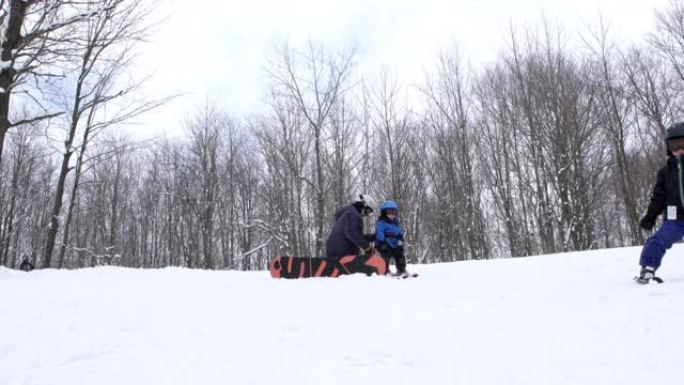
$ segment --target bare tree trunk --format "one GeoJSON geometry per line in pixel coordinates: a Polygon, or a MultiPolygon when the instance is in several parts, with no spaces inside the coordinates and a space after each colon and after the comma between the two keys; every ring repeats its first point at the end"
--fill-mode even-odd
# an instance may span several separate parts
{"type": "Polygon", "coordinates": [[[84,159],[87,147],[90,131],[90,124],[89,127],[85,129],[83,141],[81,144],[80,150],[75,168],[75,174],[71,192],[70,200],[64,225],[62,243],[60,246],[60,250],[57,262],[56,267],[61,269],[64,263],[66,250],[69,240],[69,232],[74,208],[76,204],[78,193],[78,189],[83,166],[84,159]]]}
{"type": "Polygon", "coordinates": [[[79,163],[77,166],[73,184],[71,192],[70,200],[64,225],[62,240],[60,247],[59,255],[57,260],[56,267],[60,269],[64,267],[64,265],[66,250],[69,240],[69,233],[72,220],[73,216],[73,212],[76,205],[77,199],[77,188],[80,181],[80,170],[81,168],[79,159],[79,163]]]}
{"type": "MultiPolygon", "coordinates": [[[[21,31],[27,9],[30,5],[29,2],[21,0],[10,0],[9,11],[9,15],[4,15],[8,18],[6,31],[0,31],[4,36],[0,50],[0,62],[5,63],[14,63],[15,50],[18,48],[21,37],[21,31]]],[[[5,137],[7,132],[12,125],[10,121],[10,105],[12,86],[17,75],[13,65],[7,66],[3,65],[0,71],[0,166],[2,163],[3,150],[5,137]]]]}
{"type": "Polygon", "coordinates": [[[118,231],[117,231],[119,224],[119,210],[121,194],[121,179],[124,166],[124,162],[121,158],[122,154],[117,151],[115,158],[114,182],[112,188],[111,215],[109,227],[110,232],[107,239],[107,243],[105,248],[106,254],[112,254],[117,252],[118,231]]]}
{"type": "MultiPolygon", "coordinates": [[[[0,167],[2,164],[2,158],[4,146],[5,137],[7,132],[9,129],[9,124],[5,124],[0,121],[0,167]],[[2,126],[4,125],[5,127],[2,126]]],[[[0,105],[0,110],[3,108],[0,105]]],[[[1,116],[2,112],[3,111],[0,111],[1,116]]],[[[0,103],[2,103],[1,99],[0,103]]],[[[2,97],[1,95],[0,98],[2,97]]]]}
{"type": "Polygon", "coordinates": [[[69,134],[65,143],[65,151],[62,160],[59,177],[56,187],[52,210],[50,216],[50,224],[48,228],[46,244],[43,257],[43,267],[48,268],[52,266],[52,256],[57,233],[59,229],[59,218],[63,203],[63,198],[67,175],[72,169],[69,165],[70,158],[73,153],[72,146],[75,134],[76,126],[75,122],[71,127],[69,134]]]}

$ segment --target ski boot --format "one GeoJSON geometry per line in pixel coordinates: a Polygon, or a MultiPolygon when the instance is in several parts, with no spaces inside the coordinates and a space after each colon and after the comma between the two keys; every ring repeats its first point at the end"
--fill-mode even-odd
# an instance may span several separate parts
{"type": "Polygon", "coordinates": [[[655,275],[655,268],[648,266],[642,266],[638,277],[635,277],[636,282],[640,284],[648,284],[652,280],[658,283],[663,283],[664,281],[660,278],[655,275]]]}
{"type": "Polygon", "coordinates": [[[404,279],[409,278],[413,278],[418,277],[418,274],[416,273],[410,273],[404,270],[405,271],[397,271],[397,272],[392,274],[393,277],[398,278],[404,279]]]}

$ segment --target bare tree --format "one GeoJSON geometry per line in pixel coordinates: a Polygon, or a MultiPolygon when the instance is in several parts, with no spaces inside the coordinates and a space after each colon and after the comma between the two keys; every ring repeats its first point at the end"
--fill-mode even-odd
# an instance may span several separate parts
{"type": "Polygon", "coordinates": [[[655,48],[657,53],[661,54],[670,64],[675,73],[681,82],[684,82],[684,4],[679,0],[670,0],[668,7],[663,10],[656,11],[656,21],[655,19],[656,30],[649,37],[650,44],[655,48]]]}
{"type": "Polygon", "coordinates": [[[306,128],[306,119],[295,103],[288,98],[279,98],[274,95],[271,101],[274,116],[258,119],[251,123],[251,129],[257,140],[260,155],[265,166],[263,183],[265,187],[257,194],[271,214],[272,222],[282,224],[284,228],[273,228],[269,235],[278,241],[279,252],[289,255],[307,255],[311,249],[311,239],[309,229],[311,224],[306,215],[308,205],[305,198],[307,167],[310,163],[313,141],[306,128]]]}
{"type": "Polygon", "coordinates": [[[308,182],[313,192],[315,233],[315,243],[311,254],[320,255],[322,250],[323,234],[327,222],[326,213],[327,183],[324,165],[324,147],[328,136],[326,130],[330,123],[330,115],[333,108],[347,89],[352,74],[353,62],[356,54],[354,49],[342,54],[332,54],[310,40],[307,49],[303,52],[291,49],[285,44],[278,52],[279,57],[271,62],[268,72],[274,87],[293,100],[307,121],[308,130],[313,138],[314,175],[308,182]]]}
{"type": "MultiPolygon", "coordinates": [[[[103,107],[134,92],[140,87],[141,83],[133,84],[118,88],[116,83],[123,69],[129,65],[134,57],[132,50],[133,45],[145,36],[149,28],[144,22],[150,11],[139,2],[130,0],[103,0],[95,15],[91,17],[83,27],[81,39],[75,41],[78,49],[73,52],[73,59],[78,65],[75,69],[73,83],[73,93],[68,95],[58,94],[64,101],[64,108],[69,111],[61,167],[57,185],[43,261],[43,266],[48,267],[52,266],[52,255],[56,237],[59,230],[59,219],[62,210],[64,193],[67,176],[75,167],[80,173],[81,163],[77,163],[76,167],[70,165],[71,157],[77,150],[76,140],[79,129],[83,132],[78,161],[82,162],[89,140],[100,131],[110,126],[130,119],[161,104],[161,101],[137,103],[121,107],[113,117],[102,113],[103,107]]],[[[77,176],[74,191],[78,186],[78,174],[77,176]]]]}
{"type": "Polygon", "coordinates": [[[629,84],[630,100],[633,102],[639,117],[635,123],[643,128],[638,130],[638,134],[645,134],[639,138],[645,142],[662,148],[664,141],[667,126],[670,122],[668,117],[677,115],[681,107],[678,107],[678,98],[681,98],[681,93],[669,86],[677,81],[672,77],[662,60],[648,51],[635,47],[624,59],[623,67],[629,84]]]}
{"type": "Polygon", "coordinates": [[[401,85],[389,68],[384,66],[375,85],[371,90],[371,122],[376,133],[374,145],[375,174],[374,178],[382,196],[390,197],[402,204],[409,182],[408,177],[408,145],[410,137],[410,112],[401,85]]]}
{"type": "Polygon", "coordinates": [[[652,187],[652,177],[662,165],[666,152],[665,145],[665,137],[667,126],[671,124],[676,117],[681,115],[684,92],[684,88],[677,86],[680,81],[678,76],[670,70],[668,63],[655,53],[651,47],[641,48],[634,47],[624,59],[622,64],[628,85],[629,102],[633,104],[633,121],[635,133],[634,141],[640,144],[633,147],[632,155],[634,159],[630,175],[638,205],[639,212],[643,212],[647,206],[652,187]],[[640,183],[635,181],[645,181],[640,183]]]}
{"type": "Polygon", "coordinates": [[[195,267],[214,269],[216,265],[214,250],[215,227],[217,199],[221,193],[219,183],[219,158],[222,144],[221,135],[225,127],[233,123],[223,116],[214,108],[207,106],[203,111],[201,116],[196,120],[189,122],[189,130],[191,142],[189,146],[190,157],[187,159],[189,167],[193,170],[196,177],[192,184],[198,187],[196,199],[187,201],[196,204],[190,207],[197,218],[195,222],[198,226],[200,239],[195,242],[201,246],[202,259],[194,263],[195,267]]]}
{"type": "Polygon", "coordinates": [[[16,267],[19,254],[28,250],[20,250],[20,240],[24,235],[22,231],[30,220],[30,212],[34,196],[32,189],[34,181],[34,175],[39,167],[39,159],[41,155],[42,148],[33,143],[37,140],[37,123],[32,127],[20,130],[17,135],[13,136],[9,146],[9,158],[10,162],[0,166],[0,180],[9,182],[0,184],[0,236],[0,266],[16,267]]]}
{"type": "Polygon", "coordinates": [[[349,197],[353,196],[355,187],[353,169],[358,162],[359,152],[359,137],[357,133],[360,129],[360,121],[350,97],[342,97],[332,111],[330,121],[330,136],[329,145],[325,150],[325,161],[327,172],[330,177],[328,190],[331,191],[331,198],[327,202],[328,209],[332,211],[348,201],[349,197]]]}
{"type": "Polygon", "coordinates": [[[615,168],[614,174],[617,179],[615,195],[622,201],[622,208],[627,221],[626,226],[631,238],[630,244],[642,243],[644,239],[638,225],[639,215],[636,193],[630,177],[633,166],[630,162],[628,145],[629,139],[633,133],[630,129],[634,126],[631,121],[633,104],[628,101],[628,95],[627,82],[617,62],[620,53],[610,39],[609,34],[609,27],[601,20],[599,26],[599,30],[592,35],[593,41],[586,43],[592,51],[594,58],[594,69],[595,81],[600,88],[597,95],[599,107],[602,111],[603,125],[607,131],[608,138],[614,158],[612,162],[615,168]]]}
{"type": "Polygon", "coordinates": [[[491,229],[496,235],[501,234],[507,245],[501,247],[511,256],[519,256],[530,255],[538,249],[532,235],[531,222],[528,215],[530,203],[524,193],[526,187],[523,181],[525,165],[524,159],[520,154],[525,152],[524,132],[521,128],[521,114],[515,103],[516,95],[513,77],[505,66],[497,65],[486,70],[478,80],[475,86],[475,107],[477,111],[477,122],[482,173],[492,195],[492,206],[496,209],[488,215],[497,217],[499,225],[504,230],[495,231],[496,227],[491,229]]]}
{"type": "Polygon", "coordinates": [[[5,137],[9,129],[25,124],[47,119],[61,115],[61,111],[49,111],[31,92],[31,88],[26,85],[26,81],[30,76],[39,79],[49,79],[60,74],[55,70],[55,64],[63,61],[63,55],[70,50],[69,43],[71,41],[73,28],[108,8],[107,0],[92,0],[82,3],[62,0],[52,1],[28,0],[0,0],[0,64],[0,164],[2,160],[2,152],[5,137]],[[12,95],[22,95],[40,108],[41,112],[12,121],[12,95]]]}
{"type": "Polygon", "coordinates": [[[431,127],[435,157],[434,161],[440,173],[435,189],[444,201],[440,207],[447,210],[447,215],[437,215],[444,220],[449,222],[439,228],[448,229],[445,238],[456,244],[446,253],[454,253],[455,259],[480,259],[489,257],[489,246],[486,237],[484,214],[481,204],[481,185],[476,177],[475,165],[477,142],[477,137],[473,131],[474,127],[471,117],[471,94],[467,77],[462,68],[461,58],[458,51],[440,54],[434,80],[428,80],[423,92],[428,100],[428,118],[431,127]]]}

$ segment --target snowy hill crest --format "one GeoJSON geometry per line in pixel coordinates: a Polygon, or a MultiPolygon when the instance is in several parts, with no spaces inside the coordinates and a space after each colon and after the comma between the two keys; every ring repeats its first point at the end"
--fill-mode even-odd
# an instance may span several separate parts
{"type": "Polygon", "coordinates": [[[422,277],[408,281],[358,275],[336,279],[274,280],[265,272],[219,272],[178,269],[146,270],[100,268],[71,271],[44,270],[26,273],[0,268],[0,384],[18,385],[137,384],[476,384],[676,384],[684,378],[684,246],[676,245],[668,254],[660,274],[668,281],[662,285],[639,286],[633,283],[640,247],[515,259],[412,266],[422,277]]]}

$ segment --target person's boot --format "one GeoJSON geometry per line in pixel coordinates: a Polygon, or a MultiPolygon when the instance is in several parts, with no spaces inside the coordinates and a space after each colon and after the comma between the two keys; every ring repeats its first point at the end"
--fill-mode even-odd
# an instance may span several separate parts
{"type": "Polygon", "coordinates": [[[402,278],[404,279],[409,278],[413,278],[418,277],[418,274],[416,273],[409,273],[408,271],[404,270],[402,271],[397,271],[396,273],[392,274],[393,277],[398,278],[402,278]]]}
{"type": "Polygon", "coordinates": [[[647,266],[642,266],[640,270],[640,274],[639,275],[636,279],[637,282],[641,284],[647,284],[651,281],[650,280],[655,278],[655,270],[653,267],[647,266]]]}
{"type": "Polygon", "coordinates": [[[385,257],[385,256],[381,254],[382,257],[385,262],[386,268],[386,275],[391,275],[392,273],[391,269],[390,268],[390,259],[385,257]]]}

